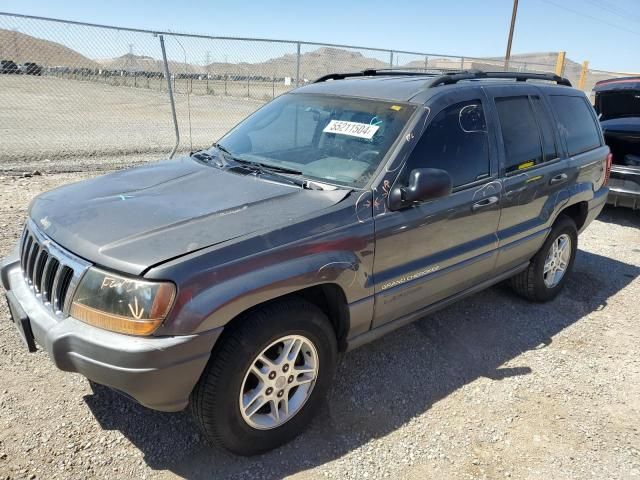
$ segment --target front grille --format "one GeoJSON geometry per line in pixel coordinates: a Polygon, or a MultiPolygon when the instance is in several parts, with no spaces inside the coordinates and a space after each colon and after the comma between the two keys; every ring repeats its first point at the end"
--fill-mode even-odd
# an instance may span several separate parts
{"type": "Polygon", "coordinates": [[[71,298],[81,277],[89,266],[87,262],[66,251],[52,241],[36,228],[33,222],[29,221],[24,230],[20,245],[20,256],[21,268],[26,282],[38,299],[56,315],[63,316],[68,314],[71,298]]]}

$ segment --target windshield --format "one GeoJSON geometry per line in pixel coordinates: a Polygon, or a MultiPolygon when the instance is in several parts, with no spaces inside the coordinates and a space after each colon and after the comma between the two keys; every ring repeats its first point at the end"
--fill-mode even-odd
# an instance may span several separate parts
{"type": "Polygon", "coordinates": [[[388,102],[321,95],[299,94],[286,94],[269,103],[241,123],[219,141],[219,145],[239,160],[245,160],[298,171],[302,175],[316,180],[353,187],[361,187],[365,185],[403,129],[416,106],[388,102]]]}
{"type": "Polygon", "coordinates": [[[601,93],[597,93],[596,98],[596,111],[603,116],[599,119],[604,120],[615,118],[634,116],[640,116],[640,90],[632,90],[630,91],[624,91],[601,93]]]}

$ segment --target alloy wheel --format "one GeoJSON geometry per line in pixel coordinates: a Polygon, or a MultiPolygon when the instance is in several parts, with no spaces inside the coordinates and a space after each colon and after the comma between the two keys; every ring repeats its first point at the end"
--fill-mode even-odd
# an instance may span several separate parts
{"type": "Polygon", "coordinates": [[[239,406],[242,417],[249,426],[261,430],[273,429],[282,425],[298,413],[310,396],[318,376],[319,362],[316,348],[308,338],[298,335],[289,335],[279,339],[272,343],[256,356],[245,375],[240,391],[239,406]]]}

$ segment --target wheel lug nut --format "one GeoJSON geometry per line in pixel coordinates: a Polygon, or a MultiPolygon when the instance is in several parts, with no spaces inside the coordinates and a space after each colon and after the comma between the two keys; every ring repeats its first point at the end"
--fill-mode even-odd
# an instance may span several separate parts
{"type": "Polygon", "coordinates": [[[269,395],[273,392],[273,388],[269,387],[268,389],[267,387],[266,394],[269,395]]]}
{"type": "Polygon", "coordinates": [[[288,382],[288,383],[292,383],[294,379],[293,375],[291,375],[290,377],[289,375],[288,382]]]}
{"type": "Polygon", "coordinates": [[[268,379],[274,379],[276,377],[276,373],[277,372],[273,371],[271,372],[270,372],[268,377],[270,378],[268,379]]]}
{"type": "Polygon", "coordinates": [[[287,372],[289,369],[289,365],[287,364],[286,363],[283,367],[283,372],[287,372]]]}
{"type": "Polygon", "coordinates": [[[277,393],[277,395],[279,398],[283,396],[284,392],[285,391],[281,390],[277,393]]]}

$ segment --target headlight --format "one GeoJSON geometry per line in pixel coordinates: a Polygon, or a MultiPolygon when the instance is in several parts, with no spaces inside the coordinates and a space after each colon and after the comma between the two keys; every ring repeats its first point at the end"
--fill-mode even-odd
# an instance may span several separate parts
{"type": "Polygon", "coordinates": [[[90,268],[84,275],[75,293],[71,307],[70,314],[75,318],[91,325],[111,331],[133,335],[149,335],[158,328],[169,312],[175,296],[175,285],[169,282],[153,282],[121,276],[94,268],[90,268]]]}

